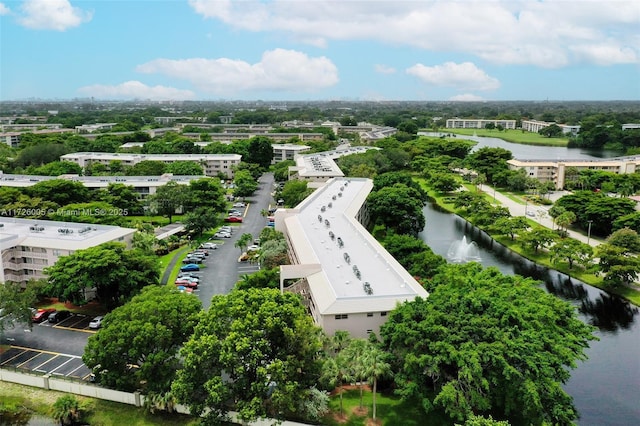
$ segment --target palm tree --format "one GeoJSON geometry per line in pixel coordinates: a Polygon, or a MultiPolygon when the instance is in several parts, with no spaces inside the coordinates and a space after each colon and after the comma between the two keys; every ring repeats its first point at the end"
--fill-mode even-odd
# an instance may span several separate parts
{"type": "Polygon", "coordinates": [[[391,367],[385,360],[386,355],[383,351],[372,345],[371,345],[369,351],[365,354],[364,361],[365,368],[364,373],[366,378],[373,382],[373,419],[375,422],[376,416],[376,403],[377,381],[380,378],[391,375],[391,367]]]}
{"type": "Polygon", "coordinates": [[[321,379],[325,381],[330,387],[337,388],[340,398],[340,417],[344,416],[343,405],[343,390],[342,386],[345,382],[349,382],[352,378],[350,372],[349,364],[344,356],[339,355],[335,357],[330,357],[323,363],[323,371],[321,379]]]}
{"type": "Polygon", "coordinates": [[[371,345],[367,340],[361,339],[353,339],[344,351],[344,356],[345,354],[347,364],[349,365],[350,373],[353,379],[359,382],[360,398],[360,408],[363,409],[363,387],[362,382],[366,377],[364,373],[365,355],[369,352],[371,345]]]}
{"type": "Polygon", "coordinates": [[[72,395],[65,395],[58,398],[53,405],[51,411],[51,417],[57,421],[59,421],[61,426],[68,425],[72,425],[80,419],[81,409],[79,401],[72,395]]]}

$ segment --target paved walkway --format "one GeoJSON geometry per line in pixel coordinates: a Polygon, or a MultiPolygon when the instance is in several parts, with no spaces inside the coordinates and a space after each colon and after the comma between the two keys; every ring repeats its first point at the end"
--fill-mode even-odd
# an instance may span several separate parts
{"type": "MultiPolygon", "coordinates": [[[[548,213],[549,206],[543,206],[535,204],[521,204],[515,201],[503,194],[497,191],[493,187],[486,185],[481,185],[480,189],[490,195],[494,196],[495,201],[503,206],[508,208],[512,216],[525,216],[541,225],[550,229],[555,229],[558,227],[554,225],[553,218],[548,213]]],[[[582,233],[571,230],[567,230],[568,234],[572,238],[588,244],[594,247],[602,243],[602,241],[589,236],[582,233]]]]}

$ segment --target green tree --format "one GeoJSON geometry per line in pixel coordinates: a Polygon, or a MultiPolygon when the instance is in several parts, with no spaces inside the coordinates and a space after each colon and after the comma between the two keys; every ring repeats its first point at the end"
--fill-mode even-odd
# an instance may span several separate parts
{"type": "Polygon", "coordinates": [[[460,180],[455,176],[449,173],[435,173],[430,176],[428,183],[434,189],[439,192],[451,192],[455,191],[461,187],[460,180]]]}
{"type": "Polygon", "coordinates": [[[187,199],[184,204],[186,209],[193,210],[199,207],[205,207],[217,213],[221,213],[225,211],[227,205],[225,199],[225,195],[224,190],[217,179],[204,177],[199,179],[191,181],[189,185],[187,199]]]}
{"type": "Polygon", "coordinates": [[[197,207],[196,209],[186,214],[182,221],[185,225],[185,229],[196,238],[199,238],[202,234],[208,230],[216,227],[220,223],[220,219],[218,213],[206,207],[197,207]]]}
{"type": "Polygon", "coordinates": [[[60,423],[61,426],[69,425],[73,425],[80,421],[82,409],[81,404],[74,395],[67,394],[60,397],[55,401],[51,408],[50,415],[53,419],[60,423]]]}
{"type": "Polygon", "coordinates": [[[555,138],[560,137],[563,135],[563,131],[561,127],[554,123],[550,125],[539,130],[538,133],[549,138],[555,138]]]}
{"type": "Polygon", "coordinates": [[[296,180],[292,180],[285,183],[283,188],[279,195],[284,202],[284,206],[289,207],[294,207],[304,200],[307,196],[311,194],[312,191],[313,190],[307,187],[307,182],[303,181],[296,180]]]}
{"type": "Polygon", "coordinates": [[[604,283],[614,287],[628,285],[636,281],[640,273],[640,260],[634,255],[630,254],[627,248],[617,246],[610,244],[602,244],[597,247],[595,257],[599,258],[599,270],[605,274],[604,283]]]}
{"type": "Polygon", "coordinates": [[[149,205],[160,214],[168,217],[171,224],[174,215],[181,210],[188,199],[188,194],[183,185],[181,185],[174,181],[171,181],[166,184],[157,188],[156,193],[148,197],[149,205]]]}
{"type": "Polygon", "coordinates": [[[272,170],[274,177],[275,181],[280,182],[284,182],[288,180],[289,176],[289,167],[295,166],[295,161],[291,160],[286,160],[278,163],[272,166],[272,170]]]}
{"type": "Polygon", "coordinates": [[[132,186],[119,183],[110,183],[104,190],[99,190],[96,196],[98,200],[106,202],[111,205],[120,209],[127,210],[129,215],[135,215],[143,213],[143,207],[138,197],[138,194],[132,186]]]}
{"type": "Polygon", "coordinates": [[[243,233],[234,244],[234,247],[239,248],[241,252],[244,252],[247,248],[252,242],[253,238],[252,234],[248,233],[243,233]]]}
{"type": "Polygon", "coordinates": [[[327,358],[323,364],[322,373],[320,380],[324,383],[331,389],[337,388],[340,399],[340,416],[344,417],[343,398],[344,389],[342,387],[343,383],[348,383],[352,380],[350,368],[345,356],[339,354],[336,356],[327,358]]]}
{"type": "Polygon", "coordinates": [[[567,261],[570,270],[572,269],[575,263],[577,263],[586,268],[591,262],[593,254],[593,250],[591,246],[574,239],[568,238],[563,238],[555,243],[550,249],[551,257],[551,261],[555,263],[562,261],[567,261]]]}
{"type": "Polygon", "coordinates": [[[249,139],[248,154],[242,159],[246,162],[259,164],[263,169],[268,169],[273,158],[273,148],[271,144],[271,139],[265,136],[256,136],[249,139]]]}
{"type": "Polygon", "coordinates": [[[539,229],[534,229],[521,233],[519,240],[520,244],[524,247],[534,251],[534,252],[538,252],[539,249],[543,249],[551,245],[557,239],[557,235],[553,231],[546,228],[539,229]]]}
{"type": "Polygon", "coordinates": [[[234,192],[234,196],[239,197],[246,197],[250,196],[257,190],[258,186],[257,182],[252,175],[248,170],[240,170],[235,172],[234,179],[235,187],[234,192]]]}
{"type": "Polygon", "coordinates": [[[498,234],[509,235],[510,239],[514,240],[516,235],[526,230],[530,227],[526,218],[522,216],[518,216],[516,217],[502,217],[497,219],[491,229],[498,234]]]}
{"type": "Polygon", "coordinates": [[[254,289],[246,291],[234,290],[226,295],[215,295],[212,299],[210,308],[204,313],[192,336],[181,351],[183,366],[172,386],[172,390],[178,401],[188,405],[192,414],[204,416],[204,421],[209,424],[227,419],[228,410],[235,409],[243,423],[267,416],[282,419],[317,381],[320,374],[320,332],[308,315],[298,296],[291,293],[281,294],[279,290],[263,289],[254,289]]]}
{"type": "Polygon", "coordinates": [[[123,303],[138,293],[142,287],[159,282],[159,265],[155,256],[149,256],[137,249],[127,250],[125,244],[114,242],[110,242],[86,249],[76,251],[70,255],[60,257],[54,265],[46,268],[45,272],[48,276],[48,282],[45,291],[50,295],[79,304],[86,302],[85,289],[95,287],[98,300],[108,307],[114,307],[123,303]]]}
{"type": "Polygon", "coordinates": [[[373,399],[372,403],[373,403],[372,417],[375,423],[376,417],[376,403],[377,385],[378,379],[390,376],[392,374],[390,365],[386,361],[386,353],[375,347],[371,347],[371,349],[366,353],[364,358],[365,364],[364,375],[369,381],[373,383],[372,394],[373,399]]]}
{"type": "Polygon", "coordinates": [[[270,269],[262,269],[254,273],[248,274],[243,274],[238,282],[236,283],[235,288],[239,290],[248,290],[252,288],[256,288],[258,289],[265,288],[280,289],[280,272],[278,267],[270,269]]]}
{"type": "Polygon", "coordinates": [[[32,186],[24,189],[28,196],[56,203],[59,207],[74,203],[83,203],[91,200],[90,190],[80,182],[71,181],[63,179],[54,179],[52,180],[39,182],[32,186]]]}
{"type": "Polygon", "coordinates": [[[149,160],[144,160],[126,169],[126,175],[131,176],[159,176],[165,173],[168,165],[161,161],[149,160]]]}
{"type": "Polygon", "coordinates": [[[367,202],[371,216],[372,223],[382,225],[395,232],[401,234],[417,235],[425,227],[425,219],[422,210],[424,206],[417,191],[402,184],[396,184],[390,187],[384,187],[377,191],[371,192],[367,198],[367,202]]]}
{"type": "Polygon", "coordinates": [[[84,351],[83,362],[94,372],[97,383],[123,391],[132,391],[138,389],[162,395],[169,391],[181,362],[178,353],[197,325],[202,306],[198,298],[186,293],[182,293],[171,286],[148,286],[126,304],[115,309],[105,316],[101,329],[90,337],[84,351]]]}
{"type": "Polygon", "coordinates": [[[39,175],[46,176],[58,176],[68,174],[73,174],[78,175],[82,174],[82,168],[77,164],[73,162],[65,161],[53,161],[55,162],[48,163],[33,169],[29,169],[29,174],[39,175]]]}
{"type": "Polygon", "coordinates": [[[360,400],[359,405],[361,410],[363,407],[363,381],[367,379],[367,360],[366,358],[373,348],[371,344],[366,339],[351,339],[348,345],[342,352],[349,367],[349,375],[359,383],[360,400]]]}
{"type": "Polygon", "coordinates": [[[204,171],[202,166],[195,161],[177,161],[167,164],[165,171],[167,173],[171,173],[174,175],[185,175],[194,176],[203,175],[204,171]]]}
{"type": "Polygon", "coordinates": [[[562,230],[566,231],[568,227],[576,221],[576,215],[571,211],[565,211],[555,218],[555,222],[559,227],[562,230]]]}
{"type": "Polygon", "coordinates": [[[408,400],[418,399],[427,412],[439,405],[454,419],[460,421],[475,413],[491,412],[518,423],[537,424],[569,424],[578,417],[571,398],[561,386],[570,378],[569,369],[576,367],[576,361],[587,359],[584,353],[594,329],[580,321],[573,306],[540,289],[537,282],[515,275],[503,275],[495,268],[484,268],[475,262],[463,265],[448,265],[433,280],[434,289],[428,299],[418,298],[395,309],[381,329],[383,347],[394,361],[395,378],[399,393],[408,400]]]}
{"type": "Polygon", "coordinates": [[[32,285],[27,285],[27,288],[23,290],[21,284],[10,282],[6,282],[0,285],[0,336],[2,336],[5,329],[13,327],[15,322],[31,325],[31,321],[32,313],[31,308],[37,299],[32,285]]]}
{"type": "Polygon", "coordinates": [[[626,249],[629,253],[640,253],[640,237],[636,231],[629,228],[621,228],[610,235],[607,239],[607,243],[612,245],[626,249]]]}

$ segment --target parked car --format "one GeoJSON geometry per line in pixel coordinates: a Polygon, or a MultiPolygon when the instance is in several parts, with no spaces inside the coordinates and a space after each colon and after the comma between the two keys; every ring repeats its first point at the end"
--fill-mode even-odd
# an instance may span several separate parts
{"type": "Polygon", "coordinates": [[[199,250],[194,250],[191,254],[207,256],[209,256],[209,252],[203,249],[197,249],[199,250]]]}
{"type": "Polygon", "coordinates": [[[187,264],[181,267],[180,270],[184,272],[185,271],[198,271],[200,270],[200,266],[197,264],[189,263],[191,264],[187,264]]]}
{"type": "Polygon", "coordinates": [[[201,250],[202,249],[206,249],[209,250],[213,249],[217,249],[217,244],[209,242],[207,242],[200,245],[201,250]]]}
{"type": "Polygon", "coordinates": [[[197,289],[198,287],[198,283],[196,282],[185,279],[178,279],[175,281],[175,285],[178,286],[183,286],[188,288],[197,289]]]}
{"type": "Polygon", "coordinates": [[[231,238],[231,234],[227,232],[222,232],[220,231],[214,234],[215,239],[216,238],[231,238]]]}
{"type": "Polygon", "coordinates": [[[199,283],[200,281],[201,280],[197,277],[187,276],[181,276],[183,277],[178,277],[178,279],[183,280],[191,281],[192,282],[199,283]]]}
{"type": "Polygon", "coordinates": [[[38,309],[33,313],[32,317],[32,321],[35,323],[39,323],[44,321],[47,320],[52,313],[56,312],[56,309],[52,308],[47,308],[45,309],[38,309]]]}
{"type": "Polygon", "coordinates": [[[241,223],[243,222],[243,218],[238,216],[230,216],[226,218],[225,217],[225,222],[237,223],[241,223]]]}
{"type": "Polygon", "coordinates": [[[103,316],[96,316],[90,321],[89,326],[90,329],[99,329],[101,326],[103,320],[103,316]]]}
{"type": "Polygon", "coordinates": [[[259,250],[261,248],[257,245],[252,245],[247,248],[247,252],[250,252],[259,250]]]}
{"type": "Polygon", "coordinates": [[[202,257],[188,256],[182,260],[182,263],[186,265],[191,264],[201,264],[203,261],[202,257]]]}
{"type": "Polygon", "coordinates": [[[228,232],[229,233],[233,233],[234,228],[228,225],[223,225],[222,227],[221,225],[220,231],[228,232]]]}
{"type": "Polygon", "coordinates": [[[48,318],[49,323],[58,323],[70,317],[71,316],[71,312],[67,310],[60,310],[51,313],[48,318]]]}
{"type": "Polygon", "coordinates": [[[242,202],[236,202],[238,203],[234,203],[233,206],[235,208],[245,208],[246,206],[246,204],[242,202]]]}

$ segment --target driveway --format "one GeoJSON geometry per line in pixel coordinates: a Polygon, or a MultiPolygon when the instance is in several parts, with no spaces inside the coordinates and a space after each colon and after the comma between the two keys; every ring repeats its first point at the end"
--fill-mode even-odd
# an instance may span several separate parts
{"type": "Polygon", "coordinates": [[[218,245],[217,249],[209,251],[209,255],[206,259],[199,273],[200,277],[199,289],[194,292],[202,302],[204,308],[207,310],[214,295],[229,293],[241,276],[259,270],[258,265],[238,261],[241,251],[234,246],[237,241],[242,234],[249,233],[256,239],[266,224],[266,219],[261,215],[261,211],[268,209],[273,200],[271,194],[273,187],[274,179],[272,173],[266,173],[258,181],[259,186],[253,196],[246,199],[247,206],[244,211],[242,224],[231,224],[234,230],[231,238],[227,239],[215,240],[218,245]]]}

